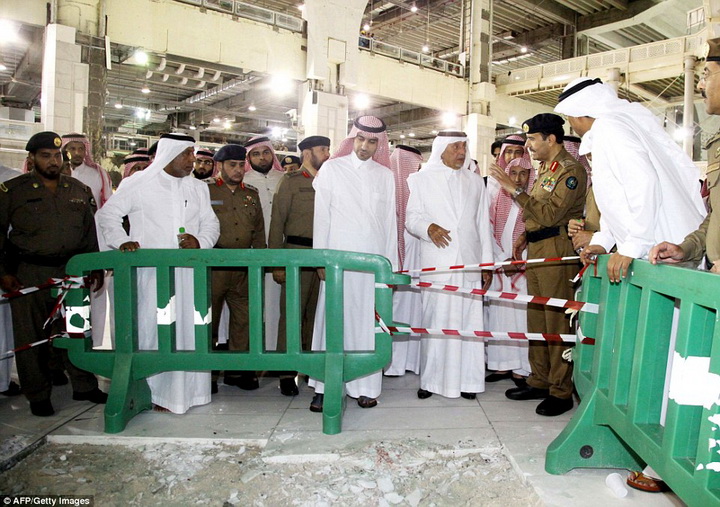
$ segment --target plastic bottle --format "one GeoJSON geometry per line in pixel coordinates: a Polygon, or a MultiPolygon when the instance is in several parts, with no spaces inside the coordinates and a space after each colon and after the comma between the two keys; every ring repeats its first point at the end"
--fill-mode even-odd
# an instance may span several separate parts
{"type": "Polygon", "coordinates": [[[184,227],[180,227],[179,230],[179,232],[177,236],[178,240],[178,245],[182,247],[182,242],[183,238],[182,237],[185,233],[185,229],[184,227]]]}

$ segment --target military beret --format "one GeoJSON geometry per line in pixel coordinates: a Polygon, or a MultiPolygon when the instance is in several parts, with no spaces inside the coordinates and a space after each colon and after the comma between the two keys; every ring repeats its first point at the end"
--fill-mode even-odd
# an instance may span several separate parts
{"type": "Polygon", "coordinates": [[[214,154],[212,151],[199,149],[195,154],[196,158],[197,157],[214,158],[214,154]]]}
{"type": "Polygon", "coordinates": [[[299,150],[301,151],[306,149],[310,149],[317,146],[325,146],[329,147],[332,141],[328,138],[323,136],[309,136],[302,140],[298,145],[299,150]]]}
{"type": "Polygon", "coordinates": [[[706,47],[707,54],[706,55],[706,61],[711,61],[720,62],[720,38],[715,38],[713,39],[708,39],[706,47]]]}
{"type": "Polygon", "coordinates": [[[290,155],[283,157],[280,161],[281,166],[284,167],[288,165],[295,164],[301,165],[301,162],[299,158],[299,157],[293,155],[290,155]]]}
{"type": "Polygon", "coordinates": [[[524,132],[528,134],[536,133],[555,134],[557,138],[558,143],[562,142],[564,133],[563,126],[565,122],[562,117],[551,113],[541,113],[525,121],[522,126],[524,132]]]}
{"type": "Polygon", "coordinates": [[[34,153],[41,149],[60,149],[62,144],[62,139],[57,133],[49,131],[44,131],[33,135],[28,141],[25,148],[29,153],[34,153]]]}
{"type": "Polygon", "coordinates": [[[221,162],[229,160],[246,160],[246,150],[243,146],[235,144],[227,144],[219,149],[213,157],[215,161],[221,162]]]}

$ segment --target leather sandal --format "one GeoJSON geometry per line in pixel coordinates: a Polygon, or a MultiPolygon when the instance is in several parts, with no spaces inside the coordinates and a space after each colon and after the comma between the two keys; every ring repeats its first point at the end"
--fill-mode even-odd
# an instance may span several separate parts
{"type": "Polygon", "coordinates": [[[313,412],[320,413],[323,411],[324,394],[316,394],[313,399],[310,405],[309,410],[313,412]]]}
{"type": "Polygon", "coordinates": [[[664,481],[652,478],[647,476],[641,472],[635,471],[629,473],[626,481],[629,487],[646,492],[657,493],[667,490],[667,486],[664,481]]]}
{"type": "Polygon", "coordinates": [[[357,400],[358,405],[362,408],[372,408],[376,406],[377,404],[377,400],[375,399],[364,396],[360,396],[357,400]]]}

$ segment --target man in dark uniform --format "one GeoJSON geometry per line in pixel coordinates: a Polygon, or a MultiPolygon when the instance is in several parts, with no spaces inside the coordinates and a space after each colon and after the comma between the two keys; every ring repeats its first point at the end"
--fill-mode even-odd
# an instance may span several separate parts
{"type": "MultiPolygon", "coordinates": [[[[34,170],[0,185],[0,288],[7,292],[44,283],[49,278],[61,278],[65,276],[65,267],[69,259],[76,254],[99,251],[94,220],[95,203],[89,188],[75,179],[61,174],[62,163],[61,138],[53,132],[41,132],[31,137],[26,146],[29,165],[34,170]]],[[[55,412],[50,400],[51,380],[49,367],[50,345],[45,344],[17,353],[16,360],[19,378],[33,414],[37,416],[50,416],[55,412]]],[[[10,300],[16,346],[21,346],[46,338],[50,332],[42,327],[53,307],[54,301],[49,291],[38,291],[10,300]]],[[[97,380],[92,373],[77,368],[67,359],[67,351],[58,349],[54,351],[70,375],[74,400],[86,400],[95,403],[106,403],[107,395],[98,389],[97,380]]],[[[92,273],[93,290],[98,291],[102,285],[102,274],[92,273]]],[[[60,332],[59,325],[55,325],[52,332],[60,332]]]]}
{"type": "MultiPolygon", "coordinates": [[[[299,143],[298,147],[302,153],[302,164],[299,170],[286,173],[280,181],[273,203],[268,246],[275,249],[312,249],[315,190],[312,185],[315,176],[322,165],[329,157],[330,138],[322,136],[310,136],[299,143]]],[[[320,281],[316,270],[310,268],[301,270],[300,311],[302,346],[303,350],[310,350],[320,281]]],[[[281,268],[273,271],[273,277],[276,282],[282,284],[281,296],[280,319],[278,329],[277,350],[286,351],[285,271],[281,268]]],[[[280,388],[283,395],[290,396],[298,395],[298,389],[294,379],[296,372],[280,372],[280,388]]]]}
{"type": "MultiPolygon", "coordinates": [[[[697,230],[687,235],[680,245],[667,242],[663,242],[653,247],[648,255],[651,263],[663,262],[672,263],[687,261],[698,261],[703,260],[707,269],[715,273],[720,273],[720,212],[714,213],[715,208],[720,210],[720,130],[708,142],[705,147],[707,153],[706,188],[709,193],[708,202],[708,214],[697,230]]],[[[720,115],[720,38],[707,40],[707,53],[705,67],[697,87],[703,96],[706,112],[711,115],[720,115]]]]}
{"type": "Polygon", "coordinates": [[[280,160],[280,164],[286,173],[293,172],[298,170],[301,164],[300,158],[294,155],[289,155],[284,157],[280,160]]]}
{"type": "MultiPolygon", "coordinates": [[[[330,156],[330,139],[323,136],[309,136],[297,144],[302,154],[302,164],[298,170],[286,173],[280,181],[273,201],[268,248],[280,248],[301,249],[312,248],[313,226],[315,203],[315,190],[312,183],[319,169],[330,156]]],[[[316,270],[307,268],[300,272],[300,316],[302,344],[303,350],[310,350],[320,281],[316,270]]],[[[276,268],[273,272],[273,279],[282,286],[280,297],[280,321],[278,325],[277,351],[286,351],[285,270],[276,268]]],[[[294,396],[299,393],[295,380],[296,372],[280,372],[280,392],[286,396],[294,396]]]]}
{"type": "MultiPolygon", "coordinates": [[[[214,247],[229,249],[266,248],[263,213],[257,190],[243,183],[246,149],[239,145],[229,144],[224,146],[214,155],[214,159],[220,166],[220,176],[215,183],[209,184],[211,203],[220,223],[220,237],[214,247]]],[[[247,351],[249,347],[249,311],[247,270],[242,268],[217,268],[212,270],[212,310],[213,338],[217,340],[219,322],[223,303],[227,303],[229,310],[229,350],[247,351]]],[[[260,385],[255,371],[225,371],[224,384],[233,385],[245,390],[257,389],[260,385]]]]}
{"type": "MultiPolygon", "coordinates": [[[[542,162],[530,194],[516,187],[506,174],[491,167],[491,174],[521,205],[526,224],[526,233],[514,247],[514,251],[522,251],[527,241],[529,259],[570,256],[575,254],[565,226],[570,219],[582,218],[586,194],[586,172],[583,166],[563,148],[563,118],[553,114],[539,114],[523,123],[523,129],[527,135],[526,144],[533,159],[542,162]]],[[[508,390],[505,395],[512,400],[545,399],[537,406],[536,413],[552,417],[572,409],[572,364],[561,357],[568,344],[530,341],[529,358],[532,372],[525,386],[508,390]]],[[[578,271],[578,263],[544,263],[527,266],[528,293],[537,296],[572,299],[573,293],[571,280],[578,271]]],[[[534,304],[528,304],[528,333],[566,334],[570,332],[569,319],[563,309],[534,304]]]]}

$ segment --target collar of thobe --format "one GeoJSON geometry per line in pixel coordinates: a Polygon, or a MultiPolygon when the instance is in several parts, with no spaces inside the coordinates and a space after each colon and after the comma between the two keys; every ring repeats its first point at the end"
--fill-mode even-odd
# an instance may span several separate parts
{"type": "Polygon", "coordinates": [[[354,169],[358,169],[367,161],[363,161],[358,158],[354,151],[350,153],[350,158],[351,162],[354,169]]]}
{"type": "Polygon", "coordinates": [[[592,151],[592,144],[593,134],[592,128],[586,132],[583,136],[581,142],[578,152],[579,156],[586,155],[592,151]]]}

